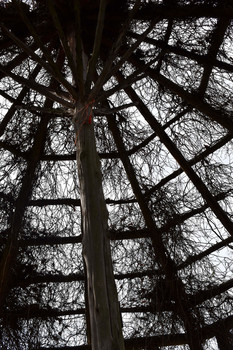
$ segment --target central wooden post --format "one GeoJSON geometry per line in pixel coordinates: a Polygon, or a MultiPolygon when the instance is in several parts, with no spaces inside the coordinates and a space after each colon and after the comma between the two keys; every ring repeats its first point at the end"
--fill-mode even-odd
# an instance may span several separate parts
{"type": "Polygon", "coordinates": [[[78,103],[74,120],[76,132],[77,160],[80,188],[80,192],[83,232],[83,253],[87,274],[87,283],[91,338],[92,350],[124,350],[124,343],[122,333],[122,325],[113,271],[108,233],[108,214],[103,193],[102,184],[102,177],[99,158],[96,149],[93,122],[93,115],[91,107],[82,103],[78,103]]]}
{"type": "Polygon", "coordinates": [[[103,193],[101,167],[98,155],[96,149],[93,120],[93,101],[89,101],[85,89],[88,66],[88,57],[83,48],[81,35],[78,31],[76,22],[76,32],[71,23],[68,33],[68,42],[76,67],[78,90],[80,97],[76,102],[76,106],[73,117],[75,131],[77,154],[77,163],[79,179],[81,207],[83,240],[83,255],[86,269],[87,279],[87,293],[89,316],[91,345],[93,350],[124,350],[124,342],[122,332],[122,323],[114,277],[108,233],[108,214],[103,193]]]}

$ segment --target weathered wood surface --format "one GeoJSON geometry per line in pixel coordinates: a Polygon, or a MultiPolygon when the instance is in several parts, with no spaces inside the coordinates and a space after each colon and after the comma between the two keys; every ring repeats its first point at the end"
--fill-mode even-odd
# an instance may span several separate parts
{"type": "Polygon", "coordinates": [[[83,232],[83,253],[87,274],[87,283],[91,336],[92,350],[120,350],[124,349],[124,343],[122,333],[122,325],[113,271],[108,233],[108,214],[103,193],[102,184],[102,177],[99,158],[96,149],[91,107],[87,107],[83,104],[78,104],[75,118],[76,132],[77,158],[79,177],[83,232]]]}

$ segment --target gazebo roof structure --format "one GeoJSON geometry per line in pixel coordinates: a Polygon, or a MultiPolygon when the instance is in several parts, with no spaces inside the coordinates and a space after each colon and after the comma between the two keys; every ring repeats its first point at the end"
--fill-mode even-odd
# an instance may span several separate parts
{"type": "Polygon", "coordinates": [[[96,145],[101,164],[103,190],[107,207],[113,266],[120,307],[126,350],[193,349],[197,337],[203,349],[232,350],[233,341],[232,286],[232,242],[233,238],[232,205],[233,182],[232,177],[232,144],[233,130],[232,107],[232,77],[233,67],[232,44],[232,28],[233,6],[231,1],[183,0],[178,1],[162,0],[38,1],[1,0],[0,5],[0,50],[1,54],[0,75],[0,137],[0,253],[0,345],[5,349],[75,350],[90,349],[87,291],[87,275],[83,264],[80,195],[76,157],[76,144],[83,125],[90,124],[94,126],[96,145]],[[79,99],[84,102],[83,119],[75,130],[73,117],[79,99]],[[87,71],[83,73],[85,59],[88,59],[87,71]],[[75,56],[71,47],[74,40],[75,56]]]}

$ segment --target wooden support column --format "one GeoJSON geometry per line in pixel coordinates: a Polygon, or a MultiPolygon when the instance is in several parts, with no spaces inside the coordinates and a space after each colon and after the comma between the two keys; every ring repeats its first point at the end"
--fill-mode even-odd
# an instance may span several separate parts
{"type": "Polygon", "coordinates": [[[76,132],[77,159],[80,187],[80,192],[83,232],[83,254],[86,267],[87,279],[88,305],[89,309],[91,340],[92,350],[124,350],[124,343],[122,333],[122,325],[116,288],[114,279],[108,230],[108,214],[103,193],[102,184],[102,176],[100,168],[100,163],[96,149],[93,123],[92,107],[78,102],[74,120],[76,132]]]}
{"type": "MultiPolygon", "coordinates": [[[[90,333],[90,339],[92,350],[125,350],[122,332],[122,323],[116,287],[113,273],[108,226],[108,213],[103,193],[101,167],[96,148],[93,120],[93,113],[92,109],[94,102],[87,98],[89,93],[100,47],[102,34],[105,8],[106,4],[106,0],[101,0],[100,5],[92,58],[89,58],[83,47],[81,29],[79,24],[80,14],[79,3],[75,4],[74,10],[76,15],[76,22],[71,24],[66,30],[69,47],[65,44],[64,49],[68,56],[71,54],[71,59],[75,64],[73,75],[73,82],[77,88],[79,97],[76,101],[73,119],[76,143],[78,173],[79,177],[80,195],[83,237],[82,242],[87,281],[87,308],[89,311],[89,318],[87,322],[91,329],[86,333],[90,333]]],[[[51,11],[55,19],[55,9],[51,7],[51,11]]]]}

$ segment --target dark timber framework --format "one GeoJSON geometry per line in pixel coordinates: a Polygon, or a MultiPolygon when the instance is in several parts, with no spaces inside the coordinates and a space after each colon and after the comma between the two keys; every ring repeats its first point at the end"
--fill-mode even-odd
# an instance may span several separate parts
{"type": "Polygon", "coordinates": [[[1,55],[0,75],[1,115],[0,123],[1,147],[0,180],[0,242],[1,246],[0,275],[0,344],[5,349],[90,350],[157,349],[168,346],[180,349],[201,350],[215,342],[221,350],[229,350],[233,347],[232,279],[231,268],[233,232],[232,212],[232,148],[233,126],[231,98],[233,64],[231,54],[233,5],[230,1],[82,0],[43,0],[27,1],[0,1],[1,31],[0,45],[1,55]]]}

